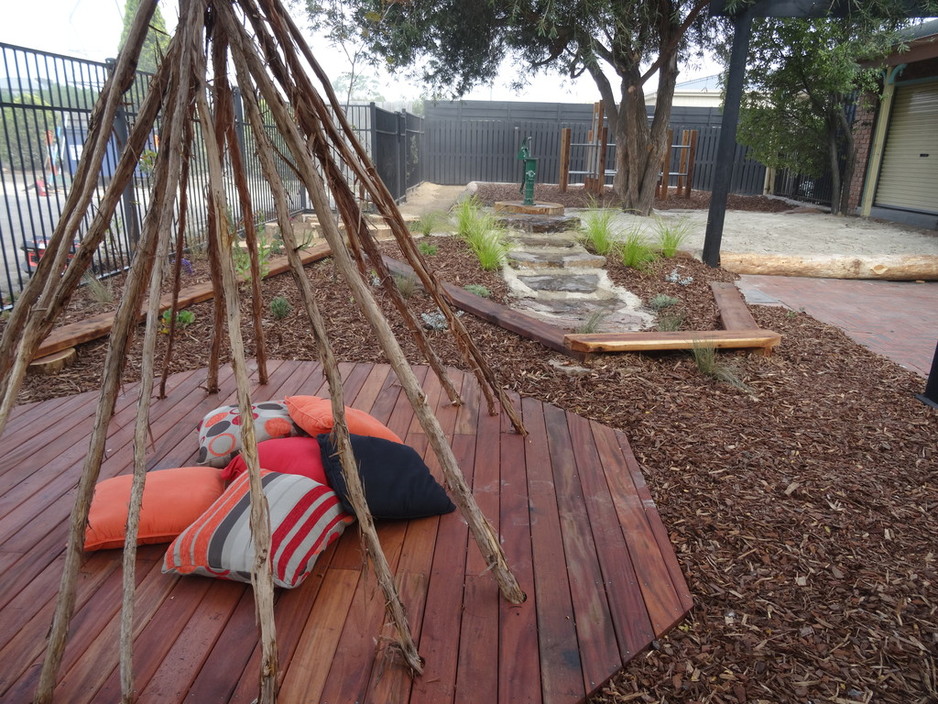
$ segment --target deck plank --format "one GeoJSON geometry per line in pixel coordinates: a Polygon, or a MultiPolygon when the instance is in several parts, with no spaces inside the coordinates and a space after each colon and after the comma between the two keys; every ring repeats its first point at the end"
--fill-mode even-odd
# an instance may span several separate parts
{"type": "MultiPolygon", "coordinates": [[[[516,435],[505,416],[489,416],[476,380],[462,371],[449,373],[465,403],[452,407],[435,375],[422,365],[413,369],[483,511],[499,534],[510,565],[529,600],[517,607],[502,600],[460,513],[406,522],[378,522],[379,537],[401,592],[425,667],[424,676],[411,681],[392,648],[382,596],[370,569],[363,569],[358,530],[354,525],[320,556],[310,577],[298,589],[275,592],[282,701],[518,704],[563,704],[580,702],[651,641],[676,623],[693,603],[647,485],[623,433],[529,398],[518,401],[529,436],[516,435]]],[[[0,518],[0,614],[0,700],[29,701],[35,687],[59,581],[66,526],[96,400],[94,393],[17,408],[0,444],[0,500],[13,499],[0,518]],[[47,454],[30,432],[59,430],[64,439],[46,438],[47,454]],[[37,451],[31,455],[17,450],[24,442],[37,451]]],[[[251,702],[257,695],[260,649],[250,586],[160,573],[163,546],[142,546],[138,552],[135,672],[139,702],[251,702]]],[[[120,551],[103,551],[83,556],[75,614],[57,688],[57,698],[78,704],[119,698],[117,635],[120,617],[120,551]]],[[[169,398],[153,402],[151,468],[180,465],[193,460],[197,449],[196,425],[208,410],[235,401],[231,369],[222,367],[220,393],[208,396],[201,387],[204,371],[170,377],[169,398]]],[[[387,365],[341,363],[347,405],[373,413],[421,453],[437,478],[440,466],[398,380],[387,365]]],[[[273,360],[268,385],[251,389],[255,401],[300,394],[329,394],[318,363],[273,360]]],[[[136,385],[129,385],[121,394],[110,431],[102,478],[129,472],[136,385]]]]}

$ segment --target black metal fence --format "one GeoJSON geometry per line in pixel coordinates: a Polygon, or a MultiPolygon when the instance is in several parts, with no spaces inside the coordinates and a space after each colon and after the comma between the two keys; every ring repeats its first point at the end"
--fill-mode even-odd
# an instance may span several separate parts
{"type": "MultiPolygon", "coordinates": [[[[561,128],[572,128],[571,183],[581,182],[587,159],[587,133],[592,127],[593,109],[589,104],[522,103],[478,101],[446,101],[427,103],[425,115],[425,142],[426,180],[435,183],[456,185],[474,181],[521,181],[521,164],[516,155],[523,139],[532,137],[532,155],[538,158],[538,181],[559,183],[561,128]]],[[[711,191],[721,112],[714,108],[674,107],[672,111],[671,127],[677,136],[684,129],[698,129],[696,164],[692,188],[711,191]]],[[[737,147],[730,192],[748,195],[763,193],[765,166],[749,158],[746,147],[737,147]]],[[[613,169],[615,146],[611,137],[606,164],[613,169]]]]}
{"type": "MultiPolygon", "coordinates": [[[[61,217],[86,138],[91,111],[111,71],[110,65],[0,43],[0,197],[0,309],[8,308],[25,285],[61,217]]],[[[405,113],[392,113],[370,105],[351,105],[346,112],[394,198],[403,200],[407,189],[423,180],[421,151],[422,119],[405,113]]],[[[126,188],[106,238],[93,259],[93,271],[98,278],[122,271],[129,265],[150,195],[152,166],[159,153],[159,118],[130,185],[126,188]]],[[[141,107],[151,75],[139,71],[115,120],[91,207],[79,233],[80,240],[114,172],[121,149],[141,107]]],[[[189,168],[187,225],[185,235],[188,247],[197,247],[204,241],[207,222],[207,164],[198,122],[194,122],[195,138],[189,168]]],[[[240,98],[235,94],[236,130],[257,223],[273,218],[274,200],[255,154],[255,138],[243,115],[240,98]]],[[[293,167],[282,155],[288,154],[282,135],[272,123],[266,130],[276,149],[275,159],[293,211],[307,208],[307,195],[293,167]]],[[[240,205],[230,164],[225,164],[225,185],[233,223],[241,219],[240,205]]]]}

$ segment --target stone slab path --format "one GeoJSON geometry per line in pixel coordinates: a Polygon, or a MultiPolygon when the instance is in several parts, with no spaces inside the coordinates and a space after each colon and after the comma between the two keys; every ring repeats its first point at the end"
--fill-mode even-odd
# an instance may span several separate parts
{"type": "Polygon", "coordinates": [[[653,315],[641,310],[642,301],[632,293],[614,284],[604,270],[605,258],[588,252],[578,241],[573,231],[555,233],[515,234],[509,236],[510,249],[503,274],[515,298],[514,308],[562,328],[580,332],[637,331],[653,323],[653,315]]]}

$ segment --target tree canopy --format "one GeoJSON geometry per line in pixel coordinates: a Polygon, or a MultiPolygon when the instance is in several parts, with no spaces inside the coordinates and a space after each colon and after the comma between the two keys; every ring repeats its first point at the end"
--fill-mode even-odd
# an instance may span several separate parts
{"type": "Polygon", "coordinates": [[[567,2],[524,0],[414,0],[404,3],[387,3],[382,0],[308,0],[307,5],[315,29],[333,26],[338,17],[349,34],[360,38],[372,58],[382,61],[391,70],[413,69],[435,90],[458,97],[476,85],[492,81],[507,58],[512,59],[522,82],[527,72],[551,70],[575,77],[588,73],[595,82],[617,142],[615,187],[626,208],[645,213],[650,212],[666,140],[679,59],[706,42],[708,25],[704,12],[709,0],[663,0],[651,4],[642,0],[574,0],[567,2]],[[645,105],[645,85],[654,78],[657,101],[652,125],[648,124],[645,105]]]}
{"type": "Polygon", "coordinates": [[[832,212],[844,212],[855,160],[853,140],[848,115],[858,95],[877,92],[879,71],[862,67],[860,62],[885,55],[895,43],[894,23],[836,19],[764,19],[755,24],[750,50],[738,137],[740,142],[751,148],[756,159],[770,167],[787,168],[814,177],[830,172],[833,180],[832,212]]]}
{"type": "MultiPolygon", "coordinates": [[[[151,73],[155,72],[169,42],[170,36],[167,31],[165,23],[158,5],[152,17],[149,30],[140,53],[137,69],[151,73]]],[[[140,0],[125,0],[122,32],[117,50],[123,49],[128,37],[133,20],[140,4],[140,0]]]]}

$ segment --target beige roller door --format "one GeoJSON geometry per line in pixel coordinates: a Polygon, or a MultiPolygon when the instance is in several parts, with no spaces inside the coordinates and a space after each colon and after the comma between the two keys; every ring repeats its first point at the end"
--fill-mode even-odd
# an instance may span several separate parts
{"type": "Polygon", "coordinates": [[[885,147],[875,201],[876,206],[938,213],[938,82],[897,88],[889,131],[885,147]]]}

